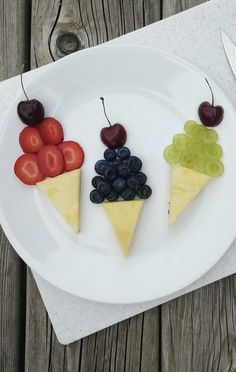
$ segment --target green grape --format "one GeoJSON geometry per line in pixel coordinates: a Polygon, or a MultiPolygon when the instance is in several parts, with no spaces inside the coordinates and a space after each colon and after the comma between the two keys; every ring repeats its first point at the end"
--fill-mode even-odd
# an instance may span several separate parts
{"type": "Polygon", "coordinates": [[[215,143],[209,143],[211,144],[206,144],[204,148],[204,153],[206,157],[210,160],[210,159],[215,160],[220,159],[222,157],[223,151],[220,145],[215,143]]]}
{"type": "Polygon", "coordinates": [[[222,175],[224,171],[224,166],[222,162],[218,160],[211,160],[207,162],[206,167],[206,174],[212,177],[218,177],[222,175]]]}
{"type": "Polygon", "coordinates": [[[207,129],[207,130],[203,139],[204,139],[205,142],[209,143],[213,143],[217,141],[218,140],[218,136],[217,132],[213,129],[207,129]]]}
{"type": "Polygon", "coordinates": [[[196,125],[193,129],[193,135],[194,137],[199,139],[202,140],[205,136],[206,131],[207,133],[208,128],[204,127],[205,126],[198,124],[200,125],[196,125]]]}
{"type": "Polygon", "coordinates": [[[173,137],[173,143],[177,150],[183,151],[184,150],[187,148],[189,137],[187,135],[183,134],[178,134],[173,137]]]}
{"type": "Polygon", "coordinates": [[[206,146],[204,142],[199,142],[198,149],[198,155],[203,158],[204,158],[206,157],[205,152],[205,146],[206,146]]]}
{"type": "Polygon", "coordinates": [[[188,168],[193,168],[194,161],[195,155],[188,151],[187,151],[180,153],[180,157],[179,160],[181,165],[188,168]]]}
{"type": "Polygon", "coordinates": [[[177,149],[172,145],[170,145],[166,147],[164,151],[164,157],[167,162],[171,164],[175,164],[178,163],[179,159],[179,153],[177,149]]]}
{"type": "Polygon", "coordinates": [[[196,121],[192,120],[189,120],[185,123],[184,128],[184,129],[187,135],[192,136],[193,136],[193,130],[196,125],[197,125],[196,121]]]}
{"type": "Polygon", "coordinates": [[[198,172],[205,174],[206,172],[206,163],[205,159],[204,159],[200,156],[196,156],[194,160],[193,169],[197,171],[198,172]]]}
{"type": "Polygon", "coordinates": [[[198,155],[199,149],[199,145],[200,147],[201,141],[199,139],[192,137],[190,137],[188,143],[187,151],[191,152],[191,153],[196,155],[197,153],[198,155]]]}

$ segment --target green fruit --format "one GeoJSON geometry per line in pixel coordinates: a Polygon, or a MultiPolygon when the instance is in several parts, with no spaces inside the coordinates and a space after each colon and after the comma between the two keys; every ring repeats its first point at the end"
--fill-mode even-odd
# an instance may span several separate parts
{"type": "Polygon", "coordinates": [[[199,124],[200,125],[196,125],[193,129],[193,136],[198,139],[202,141],[205,136],[205,134],[208,129],[209,128],[204,127],[203,125],[199,124]]]}
{"type": "Polygon", "coordinates": [[[206,172],[206,163],[205,159],[200,156],[196,156],[194,160],[193,169],[197,171],[198,172],[205,174],[206,172]]]}
{"type": "Polygon", "coordinates": [[[209,143],[211,144],[206,144],[204,147],[204,153],[206,157],[210,160],[217,160],[221,158],[223,153],[223,151],[220,145],[215,143],[209,143]]]}
{"type": "Polygon", "coordinates": [[[177,149],[172,145],[170,145],[166,147],[164,151],[164,157],[167,162],[171,164],[175,164],[178,163],[179,159],[179,153],[177,149]]]}
{"type": "Polygon", "coordinates": [[[222,175],[224,171],[224,166],[222,162],[218,160],[211,160],[207,162],[206,167],[206,174],[212,177],[218,177],[222,175]]]}
{"type": "Polygon", "coordinates": [[[190,120],[186,122],[184,126],[184,129],[187,135],[192,136],[193,136],[193,130],[194,128],[197,124],[194,120],[190,120]]]}
{"type": "Polygon", "coordinates": [[[201,143],[201,141],[193,137],[190,137],[188,143],[187,151],[192,152],[190,153],[197,155],[199,151],[199,147],[201,143]]]}
{"type": "Polygon", "coordinates": [[[204,139],[205,142],[212,143],[216,142],[218,140],[218,136],[217,132],[213,129],[208,129],[205,134],[204,139]]]}
{"type": "Polygon", "coordinates": [[[195,155],[188,151],[184,151],[186,152],[182,152],[180,155],[179,161],[182,166],[189,168],[193,168],[195,155]]]}
{"type": "Polygon", "coordinates": [[[188,144],[189,137],[187,135],[183,134],[178,134],[173,137],[173,144],[176,148],[178,150],[182,151],[186,149],[188,144]]]}

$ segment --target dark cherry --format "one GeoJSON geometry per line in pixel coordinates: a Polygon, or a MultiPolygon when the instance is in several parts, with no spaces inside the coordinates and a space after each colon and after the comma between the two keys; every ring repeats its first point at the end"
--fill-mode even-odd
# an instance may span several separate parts
{"type": "Polygon", "coordinates": [[[101,97],[100,98],[102,101],[104,113],[109,124],[109,127],[105,127],[101,129],[100,135],[101,139],[105,146],[112,149],[116,149],[123,146],[126,142],[127,138],[127,134],[125,129],[123,125],[118,123],[116,123],[112,125],[110,121],[107,116],[104,103],[104,99],[105,98],[101,97]]]}
{"type": "Polygon", "coordinates": [[[210,89],[212,97],[212,102],[210,103],[206,101],[201,103],[198,109],[198,111],[199,117],[203,125],[210,127],[214,127],[218,125],[222,122],[224,115],[224,110],[222,106],[218,105],[214,105],[214,97],[212,89],[207,79],[205,79],[210,89]]]}
{"type": "Polygon", "coordinates": [[[31,126],[33,126],[41,122],[44,118],[44,108],[41,102],[35,99],[29,99],[26,93],[24,88],[22,76],[24,67],[24,65],[22,66],[21,75],[21,83],[22,89],[27,100],[19,102],[18,106],[17,107],[17,112],[19,117],[24,124],[31,126]]]}

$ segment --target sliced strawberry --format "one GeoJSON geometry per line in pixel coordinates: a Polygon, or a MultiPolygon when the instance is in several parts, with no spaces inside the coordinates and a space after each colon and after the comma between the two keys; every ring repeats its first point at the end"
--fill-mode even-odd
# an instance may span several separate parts
{"type": "Polygon", "coordinates": [[[63,130],[62,126],[59,121],[51,117],[47,117],[49,118],[45,118],[41,123],[40,122],[39,129],[41,137],[45,144],[58,144],[63,141],[64,137],[63,130]]]}
{"type": "Polygon", "coordinates": [[[30,126],[26,127],[21,131],[21,132],[19,136],[19,142],[22,149],[25,153],[37,153],[44,145],[44,144],[40,136],[40,134],[38,130],[34,127],[28,127],[30,126]]]}
{"type": "Polygon", "coordinates": [[[69,171],[80,168],[82,165],[84,161],[84,152],[82,148],[77,142],[71,141],[67,141],[60,143],[58,146],[61,151],[62,151],[64,157],[65,167],[65,171],[69,171]]]}
{"type": "Polygon", "coordinates": [[[24,183],[28,185],[33,185],[40,181],[44,180],[45,176],[44,175],[39,169],[39,168],[37,160],[37,155],[35,154],[22,154],[16,161],[14,167],[14,171],[17,177],[24,183]]]}
{"type": "Polygon", "coordinates": [[[45,146],[41,148],[37,156],[38,156],[38,162],[40,171],[46,176],[53,177],[58,175],[62,173],[64,169],[64,161],[62,152],[59,150],[57,146],[53,145],[45,145],[45,146]]]}

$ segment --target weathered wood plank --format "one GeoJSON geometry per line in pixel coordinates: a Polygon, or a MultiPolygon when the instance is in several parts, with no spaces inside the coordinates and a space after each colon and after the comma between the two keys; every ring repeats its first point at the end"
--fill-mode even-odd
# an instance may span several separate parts
{"type": "MultiPolygon", "coordinates": [[[[25,266],[13,249],[9,243],[0,226],[0,324],[0,372],[22,372],[24,361],[25,310],[25,266]]],[[[0,81],[17,74],[20,71],[21,65],[25,62],[27,66],[29,61],[28,55],[29,37],[29,8],[27,0],[0,0],[0,81]]]]}
{"type": "Polygon", "coordinates": [[[168,372],[182,371],[186,372],[227,371],[232,372],[236,370],[236,277],[235,275],[205,287],[187,295],[172,301],[162,306],[162,372],[168,372]]]}
{"type": "Polygon", "coordinates": [[[190,8],[201,4],[209,0],[163,0],[162,3],[163,3],[162,12],[162,17],[165,18],[178,13],[185,10],[190,8]]]}

